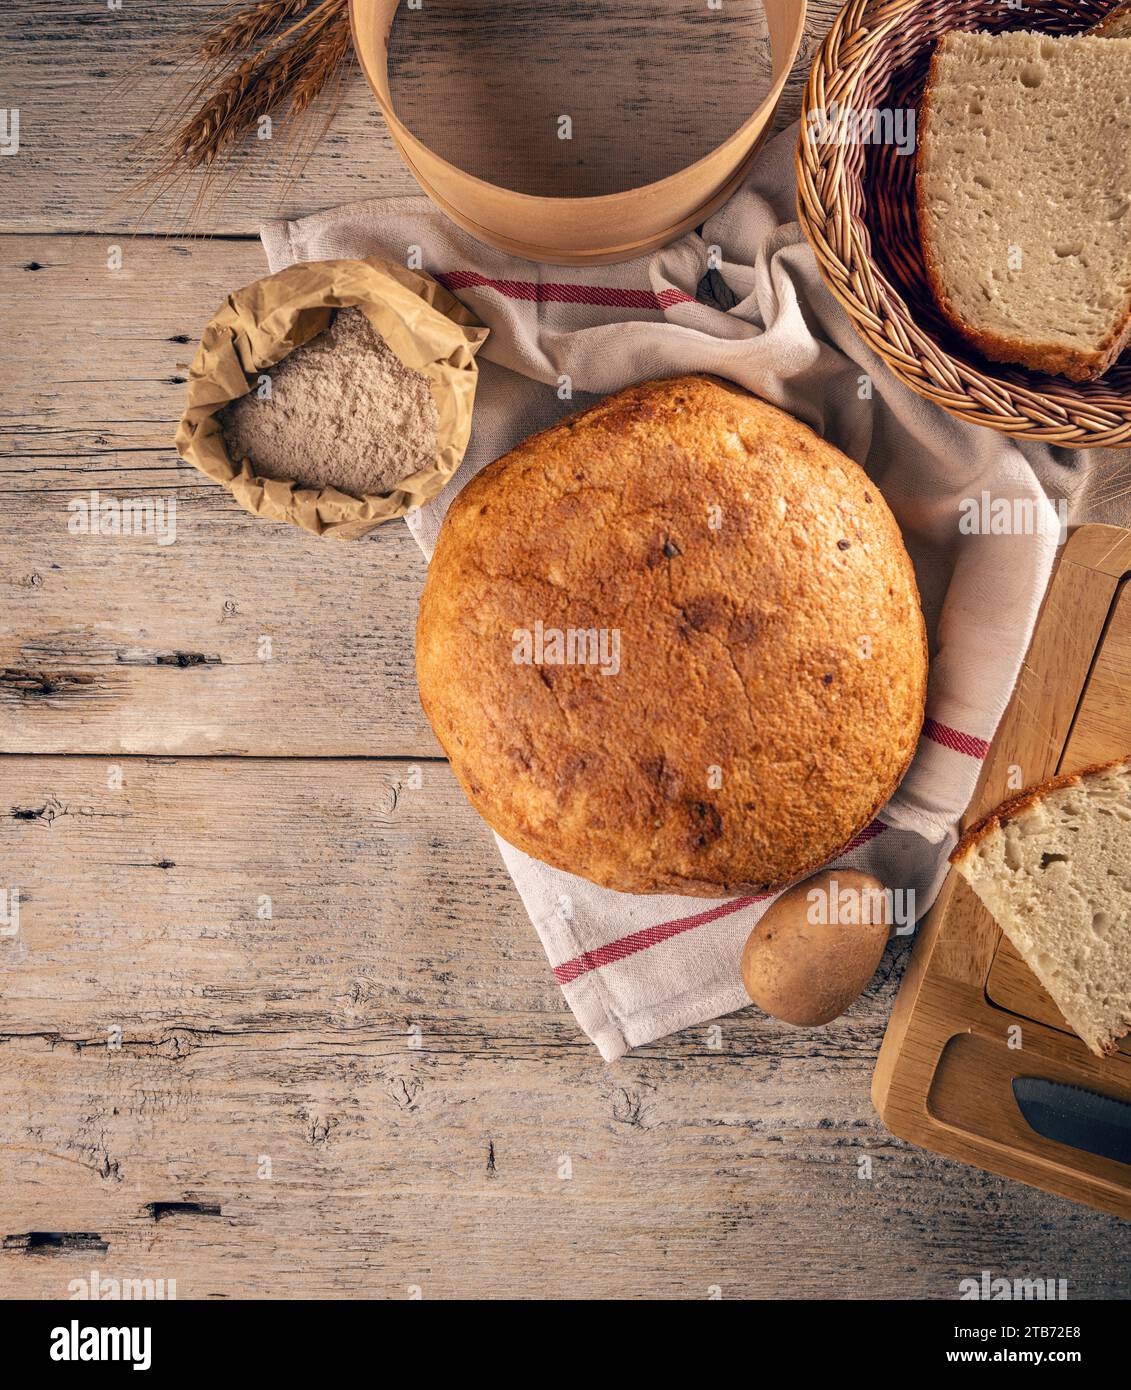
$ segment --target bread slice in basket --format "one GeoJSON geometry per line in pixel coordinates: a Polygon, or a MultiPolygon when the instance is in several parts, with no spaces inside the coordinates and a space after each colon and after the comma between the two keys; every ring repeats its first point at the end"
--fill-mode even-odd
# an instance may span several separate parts
{"type": "Polygon", "coordinates": [[[1131,1028],[1131,757],[1046,782],[1009,800],[965,834],[950,859],[976,892],[1081,1039],[1098,1055],[1113,1052],[1117,1041],[1131,1028]]]}
{"type": "Polygon", "coordinates": [[[997,34],[952,32],[943,36],[934,54],[920,113],[917,173],[919,223],[929,281],[943,313],[957,331],[986,357],[1084,381],[1102,375],[1131,341],[1131,38],[1063,37],[1016,31],[997,34]]]}

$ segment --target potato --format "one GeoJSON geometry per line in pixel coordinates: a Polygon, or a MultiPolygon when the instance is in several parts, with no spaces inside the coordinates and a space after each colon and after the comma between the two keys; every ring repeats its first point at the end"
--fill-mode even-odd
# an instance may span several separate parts
{"type": "Polygon", "coordinates": [[[767,1014],[802,1027],[823,1024],[839,1016],[854,1002],[874,975],[890,934],[891,899],[878,879],[860,871],[844,869],[823,872],[789,889],[772,904],[750,934],[742,954],[742,979],[752,1001],[767,1014]]]}

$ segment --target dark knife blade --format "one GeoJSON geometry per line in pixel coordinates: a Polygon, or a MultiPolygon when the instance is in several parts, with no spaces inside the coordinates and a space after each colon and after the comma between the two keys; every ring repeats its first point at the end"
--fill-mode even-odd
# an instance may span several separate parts
{"type": "Polygon", "coordinates": [[[1131,1104],[1075,1086],[1035,1077],[1022,1076],[1013,1078],[1012,1086],[1020,1111],[1030,1127],[1045,1138],[1125,1164],[1131,1164],[1131,1104]]]}

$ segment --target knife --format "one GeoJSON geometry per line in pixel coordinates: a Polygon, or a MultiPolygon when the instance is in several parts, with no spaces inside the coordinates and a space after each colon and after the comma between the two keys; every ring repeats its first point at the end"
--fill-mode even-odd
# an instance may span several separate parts
{"type": "Polygon", "coordinates": [[[1036,1077],[1020,1076],[1012,1079],[1012,1089],[1023,1118],[1035,1132],[1046,1138],[1120,1163],[1131,1164],[1131,1104],[1075,1086],[1036,1077]]]}

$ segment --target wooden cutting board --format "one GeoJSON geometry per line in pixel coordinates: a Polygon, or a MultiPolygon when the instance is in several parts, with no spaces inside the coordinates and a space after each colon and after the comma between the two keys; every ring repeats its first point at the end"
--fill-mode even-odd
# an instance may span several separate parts
{"type": "MultiPolygon", "coordinates": [[[[1010,1082],[1017,1075],[1042,1076],[1131,1101],[1131,1034],[1112,1057],[1097,1059],[1071,1031],[1053,1003],[964,880],[952,871],[922,928],[881,1048],[871,1091],[880,1116],[895,1135],[936,1151],[1131,1219],[1131,1167],[1047,1140],[1029,1129],[1016,1105],[1010,1082]]],[[[969,825],[1025,785],[1131,752],[1131,532],[1110,526],[1086,526],[1076,531],[1066,544],[1048,592],[1019,682],[988,756],[966,820],[969,825]]]]}

